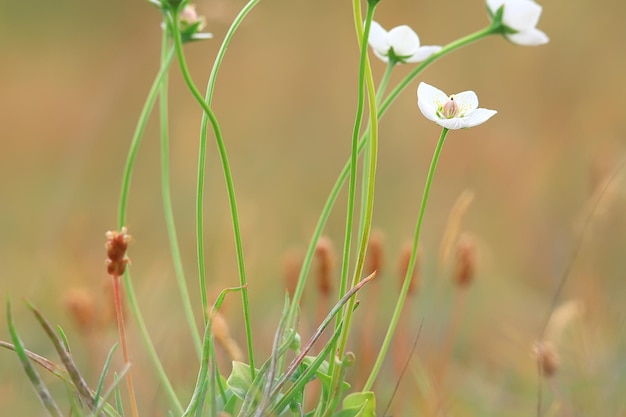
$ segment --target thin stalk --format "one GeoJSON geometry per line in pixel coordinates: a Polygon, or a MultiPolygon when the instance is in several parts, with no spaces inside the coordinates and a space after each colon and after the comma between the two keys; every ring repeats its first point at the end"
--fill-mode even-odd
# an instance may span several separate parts
{"type": "MultiPolygon", "coordinates": [[[[118,214],[118,229],[121,230],[126,223],[127,207],[128,196],[134,163],[141,139],[149,116],[157,97],[161,83],[168,71],[174,55],[174,49],[171,49],[167,54],[164,60],[149,92],[132,139],[124,170],[118,214]]],[[[174,408],[182,414],[182,407],[179,402],[159,359],[146,327],[135,295],[130,273],[127,268],[124,274],[124,284],[128,301],[136,321],[149,356],[159,376],[159,378],[174,408]]]]}
{"type": "MultiPolygon", "coordinates": [[[[215,115],[210,107],[194,84],[190,74],[183,51],[181,37],[176,14],[170,15],[169,16],[172,29],[176,53],[181,71],[186,84],[195,99],[201,106],[211,123],[216,140],[224,174],[231,213],[232,223],[235,240],[237,258],[242,297],[243,311],[248,353],[248,358],[252,377],[254,380],[255,374],[254,357],[247,285],[240,227],[234,187],[230,166],[224,142],[219,124],[215,115]]],[[[206,294],[203,293],[202,297],[205,298],[206,294]]]]}
{"type": "MultiPolygon", "coordinates": [[[[378,119],[370,116],[368,159],[364,162],[368,163],[367,168],[365,205],[361,208],[364,213],[360,241],[360,245],[353,277],[350,286],[356,285],[362,272],[370,234],[373,210],[378,141],[378,119]]],[[[369,100],[369,112],[372,116],[377,114],[375,90],[371,70],[367,56],[367,40],[376,3],[369,3],[365,23],[365,27],[360,37],[361,55],[360,85],[367,84],[369,100]]],[[[338,355],[341,359],[345,353],[356,298],[352,298],[344,309],[345,315],[343,328],[339,343],[338,355]]],[[[354,137],[354,153],[358,155],[358,137],[354,137]]],[[[340,383],[336,379],[335,384],[340,383]]],[[[333,376],[339,375],[336,372],[333,376]]]]}
{"type": "Polygon", "coordinates": [[[403,284],[385,337],[376,361],[368,378],[364,386],[363,391],[370,391],[389,349],[395,330],[399,321],[400,315],[409,289],[415,266],[417,255],[417,251],[421,229],[435,172],[442,149],[448,132],[448,128],[443,128],[433,155],[430,167],[427,176],[415,231],[412,249],[410,258],[403,284]]]}
{"type": "MultiPolygon", "coordinates": [[[[206,163],[206,154],[207,132],[209,119],[208,113],[203,112],[201,124],[197,182],[196,204],[197,244],[197,253],[200,285],[202,294],[206,294],[206,279],[204,251],[204,232],[203,223],[204,187],[206,163]]],[[[218,73],[224,58],[227,49],[235,33],[248,13],[258,4],[259,0],[251,0],[246,4],[235,18],[226,34],[216,57],[212,70],[210,74],[204,101],[209,107],[211,105],[218,73]]],[[[206,298],[203,302],[205,314],[205,323],[208,319],[206,304],[206,298]]],[[[254,366],[252,366],[253,372],[254,375],[254,366]]]]}
{"type": "Polygon", "coordinates": [[[377,106],[380,106],[381,102],[389,82],[392,72],[395,67],[396,63],[395,61],[390,61],[387,66],[380,83],[376,94],[377,102],[377,106]]]}
{"type": "MultiPolygon", "coordinates": [[[[364,162],[364,188],[366,188],[365,206],[360,207],[362,212],[359,238],[360,246],[350,287],[354,287],[357,283],[362,270],[370,232],[373,207],[373,196],[377,154],[377,122],[376,97],[371,70],[367,53],[367,41],[376,4],[375,2],[368,2],[364,28],[360,23],[361,19],[360,0],[354,0],[353,5],[357,38],[360,53],[357,114],[353,131],[348,199],[348,210],[346,226],[346,243],[344,247],[344,252],[339,297],[344,295],[348,287],[347,276],[349,265],[350,239],[353,232],[353,224],[357,158],[359,154],[358,145],[363,113],[365,105],[365,88],[367,83],[370,117],[369,141],[368,158],[364,162]]],[[[345,376],[343,366],[338,366],[334,358],[329,365],[329,372],[332,376],[328,397],[322,400],[322,406],[326,411],[326,415],[334,410],[339,398],[340,385],[345,376]]],[[[335,355],[342,361],[345,354],[354,307],[356,300],[352,298],[336,320],[335,329],[342,325],[341,333],[335,355]]]]}
{"type": "MultiPolygon", "coordinates": [[[[168,102],[168,77],[164,76],[159,93],[160,114],[161,156],[161,182],[163,205],[164,212],[173,263],[178,286],[181,296],[186,319],[191,332],[193,343],[199,359],[201,354],[201,344],[199,332],[197,328],[192,307],[184,271],[181,254],[178,242],[173,211],[170,182],[169,143],[168,102]]],[[[163,30],[162,60],[166,59],[166,51],[168,47],[169,30],[163,30]]]]}
{"type": "MultiPolygon", "coordinates": [[[[131,364],[130,356],[128,350],[123,314],[120,281],[120,277],[116,274],[112,274],[114,301],[116,313],[118,329],[124,362],[127,367],[131,364]]],[[[130,370],[126,375],[126,379],[132,416],[137,417],[139,416],[133,382],[132,379],[132,373],[130,370]]]]}
{"type": "MultiPolygon", "coordinates": [[[[196,197],[196,223],[197,257],[200,289],[201,293],[204,316],[204,322],[208,322],[208,302],[206,298],[206,273],[204,251],[204,196],[204,188],[206,164],[207,134],[209,119],[208,114],[203,112],[201,123],[198,157],[198,167],[196,197]]],[[[218,73],[224,58],[227,49],[234,34],[246,16],[260,0],[252,0],[244,6],[244,7],[236,17],[227,32],[219,50],[210,74],[204,101],[209,107],[211,105],[218,73]]]]}
{"type": "Polygon", "coordinates": [[[139,119],[132,138],[124,169],[118,212],[118,230],[126,225],[127,205],[133,168],[137,152],[150,114],[158,95],[160,86],[163,79],[167,73],[174,55],[174,51],[172,48],[161,63],[161,67],[152,85],[140,114],[139,119]]]}

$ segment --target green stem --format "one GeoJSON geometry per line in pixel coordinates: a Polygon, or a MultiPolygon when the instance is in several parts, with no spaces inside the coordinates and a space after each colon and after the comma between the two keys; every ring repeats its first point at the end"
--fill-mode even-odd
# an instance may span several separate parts
{"type": "Polygon", "coordinates": [[[392,72],[395,67],[396,63],[395,61],[390,61],[387,66],[380,83],[379,86],[376,97],[377,97],[377,105],[380,106],[382,99],[389,82],[392,72]]]}
{"type": "MultiPolygon", "coordinates": [[[[177,14],[171,15],[170,13],[169,18],[172,29],[175,47],[181,71],[186,84],[193,96],[203,109],[211,124],[216,140],[224,174],[231,213],[232,223],[235,240],[237,258],[242,297],[244,321],[247,342],[248,356],[251,373],[254,379],[255,373],[251,325],[246,276],[240,227],[234,187],[231,170],[222,134],[216,116],[193,82],[184,56],[180,31],[178,27],[178,21],[177,14]]],[[[203,292],[203,306],[206,315],[206,292],[203,292]]]]}
{"type": "MultiPolygon", "coordinates": [[[[353,287],[359,280],[364,264],[372,221],[374,199],[375,179],[377,160],[378,138],[378,119],[375,117],[370,118],[368,158],[366,158],[367,166],[365,172],[367,172],[365,192],[365,203],[361,210],[364,214],[360,234],[360,245],[353,277],[350,286],[353,287]]],[[[361,45],[362,49],[362,67],[364,79],[359,81],[366,82],[369,99],[369,112],[372,116],[377,114],[376,101],[376,95],[371,70],[367,56],[367,40],[375,7],[374,3],[368,3],[368,7],[361,45]]],[[[340,339],[338,353],[341,359],[345,353],[356,298],[352,298],[344,309],[345,315],[345,321],[340,339]]],[[[354,139],[354,148],[353,152],[358,155],[357,136],[354,139]]]]}
{"type": "MultiPolygon", "coordinates": [[[[377,115],[376,101],[377,102],[373,79],[367,53],[367,41],[376,4],[375,2],[368,2],[364,29],[358,22],[356,25],[357,37],[360,49],[359,88],[357,116],[353,132],[348,208],[348,217],[346,228],[347,255],[344,251],[341,285],[339,296],[343,296],[347,290],[347,277],[349,258],[349,237],[353,234],[352,224],[356,179],[356,162],[359,154],[358,145],[364,105],[365,86],[367,85],[369,108],[369,115],[377,115]]],[[[378,121],[375,116],[370,118],[369,140],[370,146],[365,163],[369,162],[364,169],[365,204],[361,207],[362,219],[360,226],[359,240],[360,244],[352,280],[350,284],[351,289],[356,285],[362,272],[369,238],[373,209],[375,176],[376,170],[378,121]]],[[[335,329],[342,328],[336,355],[342,361],[345,354],[356,298],[351,298],[347,306],[341,310],[342,316],[338,316],[335,329]]],[[[339,396],[333,394],[337,391],[344,377],[343,366],[337,366],[336,361],[332,360],[328,369],[332,376],[330,394],[330,407],[326,407],[326,415],[335,409],[339,396]]],[[[361,16],[359,0],[355,0],[354,9],[355,15],[361,16]]],[[[355,17],[355,22],[361,21],[355,17]]]]}
{"type": "MultiPolygon", "coordinates": [[[[123,177],[118,216],[118,228],[120,231],[126,223],[127,208],[127,204],[133,167],[136,156],[143,133],[150,113],[156,100],[161,84],[169,68],[174,55],[173,49],[166,54],[165,58],[161,63],[161,67],[148,94],[147,98],[139,118],[138,123],[133,136],[127,158],[123,177]]],[[[173,407],[182,414],[183,409],[163,368],[149,335],[135,295],[130,274],[128,268],[124,274],[124,284],[126,288],[126,293],[128,301],[135,318],[147,351],[173,407]]]]}
{"type": "MultiPolygon", "coordinates": [[[[161,180],[163,207],[173,263],[178,286],[181,295],[185,316],[189,326],[195,348],[199,359],[201,354],[201,344],[199,332],[196,325],[188,289],[185,277],[181,254],[178,242],[173,211],[170,182],[169,146],[168,99],[168,80],[166,75],[162,82],[160,92],[160,111],[161,157],[161,180]]],[[[168,30],[163,30],[162,60],[166,59],[165,52],[168,46],[168,38],[169,34],[168,30]]]]}
{"type": "Polygon", "coordinates": [[[118,211],[118,228],[120,229],[126,225],[127,205],[133,168],[137,152],[150,114],[158,95],[161,83],[168,71],[174,54],[174,50],[170,50],[165,59],[161,64],[161,67],[152,85],[140,114],[138,122],[134,132],[125,165],[120,194],[120,199],[118,211]]]}
{"type": "MultiPolygon", "coordinates": [[[[208,115],[203,112],[201,123],[198,163],[197,185],[196,194],[196,227],[197,249],[197,257],[200,287],[202,298],[204,317],[205,324],[208,319],[208,303],[206,299],[206,273],[204,251],[204,223],[203,219],[204,209],[204,188],[206,164],[207,133],[209,121],[208,115]]],[[[219,50],[210,75],[204,100],[207,105],[211,105],[218,72],[220,68],[229,44],[235,32],[246,16],[260,0],[251,0],[240,12],[236,17],[227,32],[219,50]]]]}
{"type": "Polygon", "coordinates": [[[421,229],[432,183],[440,155],[448,132],[448,128],[443,128],[432,158],[425,185],[417,222],[415,230],[413,244],[410,258],[403,284],[387,332],[375,363],[369,376],[364,386],[363,391],[370,391],[389,349],[395,330],[399,321],[400,316],[410,285],[417,256],[417,251],[421,229]]]}

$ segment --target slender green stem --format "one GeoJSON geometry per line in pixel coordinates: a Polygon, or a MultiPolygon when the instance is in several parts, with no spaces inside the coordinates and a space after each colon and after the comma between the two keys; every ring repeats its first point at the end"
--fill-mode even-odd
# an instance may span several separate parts
{"type": "MultiPolygon", "coordinates": [[[[374,191],[377,157],[378,136],[377,101],[375,89],[369,61],[367,54],[367,40],[377,2],[368,2],[364,29],[360,24],[356,24],[357,37],[361,53],[360,60],[359,83],[359,108],[361,112],[364,105],[362,96],[367,85],[370,120],[369,133],[369,146],[364,163],[364,203],[361,208],[361,223],[359,229],[359,249],[353,276],[350,287],[354,287],[357,283],[362,272],[370,234],[374,199],[374,191]]],[[[349,336],[356,298],[352,298],[342,312],[343,316],[339,323],[343,322],[341,334],[336,354],[339,359],[343,361],[349,336]]],[[[336,366],[335,361],[331,361],[332,379],[330,393],[330,405],[326,410],[326,416],[333,411],[338,403],[340,395],[334,394],[340,392],[339,387],[345,375],[343,366],[336,366]]],[[[351,166],[351,171],[355,171],[356,162],[359,152],[358,148],[360,125],[359,131],[355,130],[353,138],[353,144],[351,166]]],[[[354,10],[355,15],[362,15],[355,3],[354,10]]],[[[351,228],[348,233],[353,233],[351,228]]],[[[361,20],[355,17],[355,21],[361,20]]]]}
{"type": "MultiPolygon", "coordinates": [[[[169,145],[168,102],[168,80],[166,75],[161,83],[160,94],[160,111],[161,157],[161,182],[163,205],[167,231],[176,278],[182,300],[185,316],[189,326],[195,348],[199,358],[201,354],[201,344],[199,332],[197,328],[185,277],[181,254],[178,242],[173,211],[170,182],[169,145]]],[[[163,30],[162,60],[166,59],[165,52],[168,48],[169,30],[163,30]]]]}
{"type": "MultiPolygon", "coordinates": [[[[254,364],[252,336],[246,276],[240,227],[234,187],[231,170],[222,134],[216,117],[209,105],[205,101],[192,79],[184,56],[180,31],[177,24],[177,15],[170,15],[170,24],[172,28],[175,47],[181,71],[186,84],[193,96],[200,105],[209,119],[215,135],[226,184],[231,213],[232,223],[235,240],[237,258],[242,297],[244,321],[247,342],[248,356],[251,373],[254,379],[256,373],[254,364]]],[[[203,293],[203,309],[205,301],[206,295],[203,293]]]]}
{"type": "MultiPolygon", "coordinates": [[[[226,34],[216,57],[212,70],[210,74],[205,98],[205,102],[210,106],[211,104],[218,73],[229,45],[235,33],[245,18],[260,1],[261,0],[250,0],[241,10],[235,18],[226,34]]],[[[203,116],[204,119],[207,116],[203,116]]]]}
{"type": "MultiPolygon", "coordinates": [[[[205,324],[208,319],[208,303],[206,299],[206,274],[204,250],[204,190],[206,163],[207,135],[209,120],[208,114],[203,112],[201,121],[198,157],[198,167],[196,197],[196,223],[197,257],[200,289],[202,296],[204,318],[205,324]]],[[[227,32],[216,57],[208,82],[204,100],[207,105],[211,106],[218,73],[224,58],[227,49],[234,34],[244,19],[247,15],[260,0],[251,0],[244,7],[236,17],[227,32]]]]}
{"type": "MultiPolygon", "coordinates": [[[[209,120],[207,113],[203,112],[201,121],[198,163],[197,185],[196,192],[196,222],[197,256],[200,288],[202,294],[206,294],[206,273],[204,251],[204,188],[206,164],[207,135],[209,120]]],[[[218,73],[224,58],[226,51],[235,32],[246,16],[260,0],[251,0],[240,12],[236,17],[227,32],[218,52],[210,75],[204,100],[207,105],[211,105],[218,73]]],[[[205,324],[208,319],[208,308],[206,297],[203,297],[203,307],[205,324]]]]}
{"type": "Polygon", "coordinates": [[[396,65],[396,61],[390,61],[387,66],[380,83],[379,86],[376,97],[377,97],[377,105],[380,106],[383,97],[389,82],[392,72],[396,65]]]}
{"type": "MultiPolygon", "coordinates": [[[[209,120],[208,114],[203,112],[201,123],[200,134],[196,196],[196,222],[197,256],[198,268],[200,288],[202,296],[203,309],[205,324],[208,319],[208,303],[206,299],[206,273],[204,251],[204,189],[206,162],[207,135],[209,120]]],[[[227,32],[219,50],[210,75],[204,100],[207,105],[211,105],[218,73],[224,58],[226,51],[235,32],[246,16],[260,0],[251,0],[240,12],[236,17],[227,32]]]]}
{"type": "MultiPolygon", "coordinates": [[[[363,267],[368,244],[373,212],[375,179],[377,159],[378,137],[378,121],[377,117],[370,117],[368,157],[365,161],[367,165],[366,170],[365,204],[361,209],[364,214],[360,234],[360,245],[353,277],[349,287],[353,287],[359,280],[363,267]]],[[[361,53],[363,78],[362,80],[367,86],[369,101],[369,112],[372,116],[377,114],[376,101],[376,94],[371,70],[367,56],[367,39],[376,4],[368,3],[368,7],[364,29],[361,40],[361,53]]],[[[338,355],[341,359],[345,352],[356,298],[352,298],[345,309],[345,321],[339,343],[338,355]]],[[[358,137],[354,137],[354,153],[358,156],[358,137]]]]}
{"type": "MultiPolygon", "coordinates": [[[[164,60],[162,60],[160,69],[150,90],[139,118],[138,123],[133,136],[126,162],[120,196],[120,202],[118,214],[118,228],[121,229],[126,224],[127,204],[133,167],[136,156],[143,133],[150,113],[156,100],[162,81],[167,73],[174,55],[174,51],[172,48],[166,55],[164,60]]],[[[126,288],[126,294],[129,304],[134,315],[148,354],[154,366],[173,407],[182,414],[182,407],[164,370],[149,335],[135,295],[130,274],[127,268],[124,274],[124,284],[126,288]]]]}
{"type": "Polygon", "coordinates": [[[152,85],[140,114],[139,119],[132,138],[131,143],[124,170],[118,212],[118,225],[119,229],[126,225],[127,205],[133,168],[136,156],[148,119],[157,97],[162,80],[168,72],[175,51],[172,48],[168,53],[161,65],[161,67],[152,85]]]}
{"type": "Polygon", "coordinates": [[[417,222],[415,230],[413,244],[410,258],[403,284],[385,337],[377,358],[370,374],[364,386],[363,391],[370,391],[386,356],[401,314],[402,310],[410,285],[417,256],[417,251],[421,229],[432,183],[440,155],[448,132],[448,128],[443,128],[432,158],[425,185],[417,222]]]}
{"type": "MultiPolygon", "coordinates": [[[[349,176],[347,211],[342,260],[342,266],[339,293],[339,297],[342,297],[346,292],[348,288],[348,277],[352,236],[353,230],[354,207],[356,192],[357,160],[358,156],[358,141],[361,128],[365,104],[365,74],[366,48],[361,46],[361,55],[359,68],[358,91],[357,107],[355,119],[353,127],[349,176]]],[[[337,328],[342,319],[342,314],[337,317],[335,328],[337,328]]],[[[359,36],[359,42],[361,45],[361,39],[359,36]]]]}

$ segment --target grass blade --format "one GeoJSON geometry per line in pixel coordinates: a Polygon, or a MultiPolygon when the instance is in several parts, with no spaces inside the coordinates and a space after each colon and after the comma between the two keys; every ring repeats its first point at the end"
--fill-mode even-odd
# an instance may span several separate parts
{"type": "Polygon", "coordinates": [[[95,408],[94,398],[89,388],[68,352],[65,348],[65,345],[59,336],[54,331],[52,327],[35,306],[28,304],[29,307],[52,342],[73,383],[80,398],[84,405],[91,411],[95,408]]]}
{"type": "Polygon", "coordinates": [[[11,301],[7,300],[7,321],[9,330],[15,351],[28,377],[36,391],[38,396],[50,415],[54,417],[63,417],[58,407],[54,401],[48,389],[30,361],[23,344],[14,325],[12,318],[10,302],[11,301]]]}
{"type": "Polygon", "coordinates": [[[94,397],[94,409],[97,409],[99,400],[104,384],[104,382],[110,366],[113,354],[116,349],[118,345],[116,344],[110,349],[105,362],[103,368],[97,387],[94,397]]]}

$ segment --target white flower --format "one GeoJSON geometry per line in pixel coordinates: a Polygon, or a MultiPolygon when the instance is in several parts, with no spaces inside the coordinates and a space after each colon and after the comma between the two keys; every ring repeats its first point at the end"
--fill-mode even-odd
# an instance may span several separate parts
{"type": "Polygon", "coordinates": [[[541,45],[547,43],[549,39],[547,35],[536,27],[542,12],[542,7],[532,0],[486,0],[487,6],[492,17],[497,14],[498,10],[503,6],[502,24],[511,31],[503,33],[507,39],[512,42],[520,45],[531,46],[541,45]]]}
{"type": "Polygon", "coordinates": [[[497,113],[497,111],[488,109],[478,108],[478,99],[476,94],[472,91],[467,91],[449,96],[440,90],[428,84],[421,82],[417,90],[418,105],[422,113],[426,118],[435,122],[441,126],[448,129],[456,129],[467,128],[479,125],[483,123],[497,113]]]}
{"type": "Polygon", "coordinates": [[[441,51],[441,46],[420,46],[420,41],[418,35],[409,27],[405,25],[396,27],[387,32],[381,25],[372,20],[368,41],[373,50],[375,55],[383,61],[388,63],[390,58],[402,63],[413,63],[423,61],[435,53],[441,51]]]}

